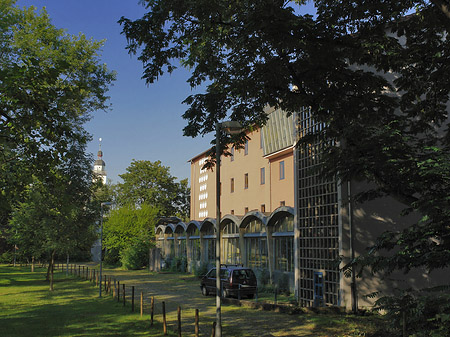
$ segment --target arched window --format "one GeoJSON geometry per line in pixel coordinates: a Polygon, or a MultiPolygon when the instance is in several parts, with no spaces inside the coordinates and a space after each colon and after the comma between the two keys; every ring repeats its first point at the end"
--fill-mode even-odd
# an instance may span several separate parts
{"type": "Polygon", "coordinates": [[[287,215],[280,218],[275,222],[272,235],[273,240],[274,244],[274,269],[281,271],[293,272],[294,270],[294,223],[292,215],[287,215]]]}
{"type": "Polygon", "coordinates": [[[241,256],[239,244],[239,229],[237,225],[232,222],[228,222],[224,227],[222,231],[223,242],[222,247],[222,259],[223,263],[228,264],[241,264],[241,256]]]}
{"type": "Polygon", "coordinates": [[[247,265],[252,268],[268,268],[268,262],[267,238],[264,224],[258,219],[252,219],[247,225],[244,236],[247,261],[247,265]]]}
{"type": "Polygon", "coordinates": [[[201,257],[200,252],[200,233],[197,227],[191,225],[187,231],[188,236],[189,234],[189,238],[188,242],[190,254],[189,259],[192,261],[199,261],[201,257]]]}
{"type": "Polygon", "coordinates": [[[211,223],[207,223],[202,227],[203,237],[203,242],[205,247],[204,251],[206,255],[205,257],[205,261],[209,263],[214,263],[216,254],[215,250],[216,244],[216,238],[213,224],[211,223]]]}

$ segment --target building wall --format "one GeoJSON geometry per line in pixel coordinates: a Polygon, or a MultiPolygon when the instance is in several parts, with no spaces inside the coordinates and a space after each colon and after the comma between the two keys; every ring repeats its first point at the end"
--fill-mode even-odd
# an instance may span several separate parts
{"type": "MultiPolygon", "coordinates": [[[[284,206],[294,206],[294,176],[293,153],[292,147],[283,150],[268,156],[264,156],[260,130],[259,129],[248,134],[248,152],[244,149],[234,150],[234,156],[222,156],[221,163],[221,210],[222,216],[227,214],[242,215],[251,210],[257,210],[269,213],[280,207],[280,202],[284,201],[284,206]],[[281,160],[285,164],[285,179],[279,180],[279,167],[281,160]],[[264,169],[264,184],[261,180],[261,169],[264,169]],[[248,178],[248,187],[245,186],[246,174],[248,178]],[[234,190],[232,193],[232,178],[234,183],[234,190]]],[[[191,160],[191,207],[190,218],[201,221],[208,217],[216,217],[216,173],[214,169],[202,170],[202,166],[207,158],[208,153],[204,152],[191,160]]]]}

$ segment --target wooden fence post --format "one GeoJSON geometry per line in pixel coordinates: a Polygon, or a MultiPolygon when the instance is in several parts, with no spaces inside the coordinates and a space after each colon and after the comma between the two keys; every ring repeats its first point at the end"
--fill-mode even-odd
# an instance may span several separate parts
{"type": "Polygon", "coordinates": [[[196,309],[195,312],[195,337],[199,337],[199,309],[196,309]]]}
{"type": "Polygon", "coordinates": [[[216,323],[214,320],[212,327],[211,337],[215,337],[216,323]]]}
{"type": "Polygon", "coordinates": [[[121,285],[123,286],[123,305],[125,308],[126,299],[125,284],[121,285]]]}
{"type": "Polygon", "coordinates": [[[113,295],[113,300],[116,296],[116,281],[114,278],[114,282],[113,295]]]}
{"type": "Polygon", "coordinates": [[[162,307],[163,323],[163,329],[164,335],[167,335],[167,327],[166,316],[165,307],[165,303],[166,302],[162,301],[162,307]]]}
{"type": "Polygon", "coordinates": [[[178,306],[178,313],[177,311],[178,315],[178,337],[181,337],[181,308],[182,307],[178,306]]]}
{"type": "Polygon", "coordinates": [[[134,312],[134,300],[135,288],[136,287],[132,286],[131,305],[132,308],[131,309],[132,312],[134,312]]]}
{"type": "Polygon", "coordinates": [[[117,281],[117,299],[119,303],[120,300],[120,281],[117,281]]]}
{"type": "Polygon", "coordinates": [[[141,290],[140,297],[140,315],[142,318],[143,314],[143,293],[141,290]]]}
{"type": "Polygon", "coordinates": [[[152,296],[151,299],[151,326],[153,326],[154,310],[154,296],[152,296]]]}

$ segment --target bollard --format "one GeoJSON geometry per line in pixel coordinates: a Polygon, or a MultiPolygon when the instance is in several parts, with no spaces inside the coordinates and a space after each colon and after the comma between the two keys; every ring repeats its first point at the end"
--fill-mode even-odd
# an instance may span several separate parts
{"type": "Polygon", "coordinates": [[[152,296],[151,299],[151,326],[153,326],[154,309],[154,296],[152,296]]]}
{"type": "Polygon", "coordinates": [[[78,266],[78,277],[80,277],[81,273],[81,266],[78,266]]]}
{"type": "Polygon", "coordinates": [[[106,294],[107,291],[107,275],[104,275],[104,290],[106,294]]]}
{"type": "Polygon", "coordinates": [[[167,335],[167,327],[166,316],[165,307],[165,303],[163,300],[162,304],[162,308],[163,322],[163,329],[164,335],[167,335]]]}
{"type": "Polygon", "coordinates": [[[217,322],[213,322],[212,328],[211,337],[215,337],[216,323],[217,322]]]}
{"type": "Polygon", "coordinates": [[[82,274],[79,275],[81,276],[79,277],[84,278],[85,270],[85,266],[82,266],[82,274]]]}
{"type": "Polygon", "coordinates": [[[275,306],[277,303],[277,287],[275,287],[275,291],[274,298],[275,306]]]}
{"type": "Polygon", "coordinates": [[[199,309],[195,309],[195,337],[199,337],[199,309]]]}
{"type": "Polygon", "coordinates": [[[121,282],[117,281],[117,300],[119,303],[120,299],[120,283],[121,282]]]}
{"type": "Polygon", "coordinates": [[[131,311],[134,312],[134,298],[135,288],[136,287],[132,286],[132,290],[131,301],[131,311]]]}
{"type": "Polygon", "coordinates": [[[143,314],[143,293],[141,290],[140,297],[140,315],[142,318],[143,314]]]}
{"type": "Polygon", "coordinates": [[[181,337],[181,308],[182,307],[178,306],[178,313],[177,311],[178,317],[178,337],[181,337]]]}
{"type": "Polygon", "coordinates": [[[122,285],[123,289],[122,288],[123,292],[123,306],[125,306],[126,302],[126,297],[125,288],[125,284],[122,285]]]}
{"type": "Polygon", "coordinates": [[[116,281],[114,278],[114,282],[113,295],[113,300],[116,296],[116,281]]]}

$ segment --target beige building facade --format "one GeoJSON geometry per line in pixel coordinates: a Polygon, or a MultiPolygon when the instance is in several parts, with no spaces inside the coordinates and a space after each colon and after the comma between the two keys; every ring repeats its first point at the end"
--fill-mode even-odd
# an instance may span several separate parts
{"type": "MultiPolygon", "coordinates": [[[[248,134],[249,139],[242,150],[230,149],[231,156],[221,156],[221,216],[228,214],[242,216],[251,211],[259,211],[263,213],[271,213],[281,206],[294,206],[294,176],[293,135],[286,135],[285,141],[274,146],[269,138],[270,130],[262,128],[248,134]]],[[[191,207],[190,218],[201,221],[209,217],[216,217],[216,172],[212,169],[203,169],[204,165],[208,159],[208,150],[189,160],[191,164],[191,207]]],[[[274,124],[276,119],[284,119],[285,125],[277,132],[293,133],[292,118],[287,118],[279,111],[275,111],[270,115],[274,124]]],[[[268,128],[276,126],[269,124],[268,128]]]]}

